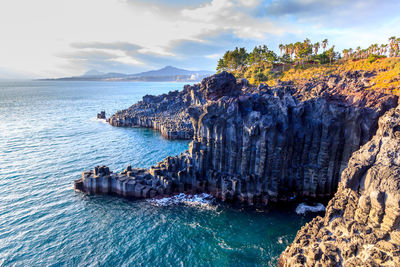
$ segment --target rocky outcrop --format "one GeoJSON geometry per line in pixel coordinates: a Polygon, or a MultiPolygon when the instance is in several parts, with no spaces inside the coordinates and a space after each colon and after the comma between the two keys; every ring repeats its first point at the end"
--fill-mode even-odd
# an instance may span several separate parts
{"type": "Polygon", "coordinates": [[[97,114],[97,119],[104,119],[105,121],[106,118],[105,111],[101,111],[101,112],[97,114]]]}
{"type": "Polygon", "coordinates": [[[193,129],[186,110],[192,103],[199,100],[195,98],[193,100],[188,86],[185,86],[184,90],[180,92],[176,91],[157,96],[147,95],[143,97],[143,100],[133,105],[128,109],[120,111],[110,117],[108,121],[112,126],[127,127],[144,127],[153,129],[161,132],[162,136],[168,139],[191,139],[193,134],[193,129]]]}
{"type": "Polygon", "coordinates": [[[163,137],[169,139],[192,139],[193,135],[193,129],[188,112],[189,107],[195,105],[203,105],[209,100],[217,99],[224,95],[231,96],[236,96],[240,94],[243,89],[247,89],[248,83],[244,82],[237,83],[235,77],[227,72],[226,72],[206,78],[200,83],[193,86],[185,85],[182,91],[175,91],[157,96],[149,95],[144,96],[143,100],[133,105],[129,108],[118,112],[108,119],[109,123],[114,126],[127,127],[145,127],[160,131],[163,137]]]}
{"type": "Polygon", "coordinates": [[[122,173],[114,173],[105,166],[96,166],[93,170],[83,173],[80,180],[75,181],[75,189],[78,190],[94,194],[114,194],[129,198],[134,198],[138,199],[143,198],[153,198],[157,196],[167,194],[167,195],[171,194],[171,188],[168,182],[153,176],[150,173],[147,169],[132,168],[129,165],[122,173]]]}
{"type": "Polygon", "coordinates": [[[364,90],[366,85],[365,73],[349,73],[342,77],[331,76],[314,83],[305,83],[296,87],[291,83],[282,83],[272,89],[266,86],[251,87],[245,79],[237,82],[233,75],[224,72],[205,79],[199,84],[184,87],[182,91],[159,96],[145,96],[142,101],[127,110],[119,112],[110,118],[110,124],[121,126],[142,126],[156,128],[170,138],[194,136],[187,153],[174,157],[169,157],[148,170],[135,169],[117,174],[92,171],[84,173],[82,179],[75,182],[77,189],[93,193],[113,193],[137,197],[136,188],[148,188],[139,197],[149,197],[148,191],[154,190],[153,196],[185,192],[200,192],[209,193],[221,200],[253,204],[266,204],[270,201],[285,201],[295,198],[303,198],[330,197],[335,193],[341,173],[353,152],[368,141],[376,131],[378,118],[387,110],[397,105],[397,96],[364,90]]]}
{"type": "Polygon", "coordinates": [[[379,128],[375,136],[351,157],[347,167],[342,174],[339,189],[327,207],[325,216],[316,218],[301,229],[298,233],[294,241],[282,254],[279,261],[279,266],[400,266],[400,108],[389,110],[379,121],[379,128]]]}

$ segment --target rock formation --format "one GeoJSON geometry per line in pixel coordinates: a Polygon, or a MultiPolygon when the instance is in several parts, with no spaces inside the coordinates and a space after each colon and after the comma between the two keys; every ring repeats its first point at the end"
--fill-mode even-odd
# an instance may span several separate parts
{"type": "Polygon", "coordinates": [[[192,139],[193,135],[193,129],[188,112],[189,107],[195,105],[201,106],[205,104],[207,100],[212,100],[218,98],[222,95],[238,95],[242,88],[247,88],[248,83],[244,84],[236,84],[236,78],[232,75],[225,72],[224,73],[206,78],[200,83],[193,86],[185,85],[182,91],[175,91],[157,96],[149,95],[144,96],[143,100],[133,105],[129,108],[118,112],[108,119],[109,123],[114,126],[127,127],[141,127],[152,128],[155,130],[160,131],[163,137],[169,139],[192,139]]]}
{"type": "Polygon", "coordinates": [[[127,110],[119,112],[111,117],[109,121],[113,125],[124,126],[143,126],[158,129],[168,138],[194,137],[187,152],[179,156],[169,157],[148,170],[132,169],[118,174],[96,171],[84,173],[82,179],[76,182],[76,188],[86,192],[115,193],[130,197],[149,197],[152,189],[152,196],[171,194],[181,192],[203,192],[213,194],[217,199],[252,204],[266,204],[270,201],[284,201],[298,197],[328,197],[335,194],[341,172],[346,166],[351,154],[368,141],[376,131],[378,118],[387,110],[397,105],[397,96],[364,90],[368,83],[368,73],[348,73],[342,77],[333,76],[314,82],[307,82],[299,86],[288,83],[282,83],[272,89],[266,86],[252,87],[244,80],[237,82],[234,76],[225,72],[205,79],[199,84],[184,87],[182,91],[159,96],[145,96],[142,101],[127,110]],[[133,193],[141,188],[140,194],[133,193]]]}
{"type": "Polygon", "coordinates": [[[105,121],[106,118],[105,111],[101,111],[101,112],[97,114],[97,119],[104,119],[105,121]]]}
{"type": "Polygon", "coordinates": [[[400,266],[400,107],[388,111],[379,121],[379,128],[375,136],[359,150],[352,155],[347,167],[342,174],[339,188],[333,199],[329,203],[324,217],[318,217],[314,219],[299,231],[294,241],[282,254],[279,261],[279,266],[400,266]]]}
{"type": "Polygon", "coordinates": [[[183,91],[175,91],[165,94],[157,96],[149,95],[144,96],[143,100],[133,105],[128,109],[119,111],[108,119],[109,123],[114,126],[133,127],[144,127],[153,129],[161,132],[162,136],[168,139],[191,139],[193,134],[193,129],[186,109],[191,105],[197,101],[196,96],[191,94],[189,86],[185,86],[183,91]]]}
{"type": "Polygon", "coordinates": [[[370,72],[349,72],[342,76],[329,76],[295,85],[289,82],[282,82],[273,88],[263,85],[254,88],[245,80],[237,81],[231,74],[223,73],[212,76],[193,86],[185,86],[183,90],[159,96],[145,96],[142,101],[123,111],[118,112],[109,119],[110,124],[117,126],[142,126],[157,129],[167,138],[192,138],[188,151],[178,156],[168,157],[149,169],[127,167],[122,173],[112,173],[105,165],[83,173],[81,179],[75,181],[75,188],[83,192],[105,194],[115,194],[130,198],[153,198],[182,192],[199,193],[208,193],[223,201],[265,205],[270,202],[285,201],[303,197],[317,199],[334,196],[327,207],[325,217],[317,217],[299,231],[293,243],[281,254],[278,266],[400,266],[400,108],[397,96],[368,90],[370,72]]]}

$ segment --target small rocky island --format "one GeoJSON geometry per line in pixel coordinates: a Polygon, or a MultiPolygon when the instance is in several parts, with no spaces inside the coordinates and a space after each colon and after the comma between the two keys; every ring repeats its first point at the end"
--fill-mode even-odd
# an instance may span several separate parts
{"type": "Polygon", "coordinates": [[[97,114],[97,119],[101,119],[105,120],[106,118],[105,111],[101,111],[101,112],[97,114]]]}
{"type": "Polygon", "coordinates": [[[219,200],[250,205],[265,205],[303,199],[318,200],[333,198],[328,205],[325,217],[318,217],[301,229],[292,245],[287,248],[279,260],[279,266],[339,266],[380,265],[395,266],[400,264],[400,200],[400,165],[398,152],[400,147],[400,113],[397,96],[378,91],[367,90],[370,86],[370,78],[376,73],[364,71],[349,71],[342,75],[332,75],[300,83],[282,82],[272,88],[262,84],[256,88],[243,79],[237,81],[233,75],[225,72],[204,79],[201,83],[159,96],[144,96],[143,100],[127,109],[116,113],[107,120],[112,126],[147,127],[160,131],[166,139],[191,139],[189,150],[178,156],[171,156],[148,169],[133,168],[129,166],[122,172],[116,174],[103,165],[83,173],[81,179],[75,181],[75,189],[92,194],[115,194],[130,198],[149,198],[167,196],[183,192],[196,193],[209,193],[219,200]]]}

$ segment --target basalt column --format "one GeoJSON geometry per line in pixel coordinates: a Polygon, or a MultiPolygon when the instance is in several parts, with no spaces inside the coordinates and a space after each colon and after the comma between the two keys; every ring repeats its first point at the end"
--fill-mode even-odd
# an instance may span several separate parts
{"type": "Polygon", "coordinates": [[[289,94],[271,92],[260,95],[256,94],[236,97],[223,97],[217,100],[209,101],[205,106],[191,109],[190,113],[194,128],[194,138],[189,150],[197,177],[211,181],[213,191],[217,191],[217,197],[243,201],[251,203],[270,200],[274,201],[292,198],[296,196],[309,197],[328,197],[336,191],[339,176],[353,152],[359,148],[370,133],[366,129],[370,129],[376,121],[372,120],[367,111],[363,109],[358,109],[328,101],[322,98],[301,102],[289,94]],[[213,189],[215,179],[217,188],[213,189]]]}

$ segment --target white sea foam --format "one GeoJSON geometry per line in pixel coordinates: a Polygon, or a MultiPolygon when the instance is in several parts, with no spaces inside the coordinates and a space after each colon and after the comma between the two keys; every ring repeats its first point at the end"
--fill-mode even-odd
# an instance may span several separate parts
{"type": "Polygon", "coordinates": [[[320,212],[325,211],[325,206],[323,204],[319,203],[318,202],[315,206],[311,206],[304,203],[302,203],[298,205],[295,211],[296,211],[297,214],[304,214],[308,212],[320,212]]]}
{"type": "Polygon", "coordinates": [[[182,193],[179,194],[171,197],[169,197],[158,199],[152,199],[146,200],[149,202],[157,206],[166,206],[178,204],[182,204],[194,206],[210,206],[214,204],[215,204],[215,199],[210,195],[205,193],[192,195],[189,194],[189,195],[182,193]]]}
{"type": "Polygon", "coordinates": [[[95,121],[100,122],[106,124],[108,123],[106,119],[100,119],[96,117],[92,117],[91,119],[90,117],[90,121],[95,121]]]}

